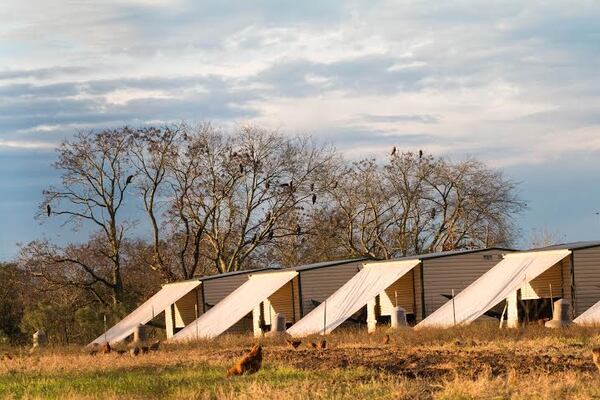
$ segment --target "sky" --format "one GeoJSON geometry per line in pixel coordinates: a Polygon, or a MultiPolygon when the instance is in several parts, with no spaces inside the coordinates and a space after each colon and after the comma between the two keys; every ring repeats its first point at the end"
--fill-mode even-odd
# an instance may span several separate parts
{"type": "Polygon", "coordinates": [[[0,260],[16,256],[19,244],[43,237],[62,242],[78,239],[76,234],[59,225],[41,225],[33,218],[45,187],[58,182],[58,174],[51,168],[57,144],[81,130],[120,126],[209,121],[225,128],[251,123],[288,134],[310,135],[331,144],[350,159],[387,155],[393,145],[403,150],[418,150],[455,160],[477,157],[520,183],[519,192],[530,208],[516,219],[522,231],[521,244],[526,245],[533,231],[547,229],[566,241],[600,239],[600,126],[600,1],[355,1],[277,1],[107,0],[101,1],[65,0],[1,0],[0,9],[0,260]]]}

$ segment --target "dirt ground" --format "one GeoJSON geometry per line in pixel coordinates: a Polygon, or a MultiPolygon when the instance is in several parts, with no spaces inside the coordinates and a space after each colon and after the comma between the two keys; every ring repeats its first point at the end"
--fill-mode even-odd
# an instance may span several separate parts
{"type": "MultiPolygon", "coordinates": [[[[493,377],[515,372],[521,375],[536,372],[554,373],[559,372],[596,372],[589,349],[577,344],[562,346],[550,346],[542,348],[516,347],[512,349],[500,348],[494,345],[479,344],[475,342],[463,343],[458,342],[450,346],[421,346],[409,348],[392,345],[385,345],[369,347],[337,347],[333,345],[325,350],[317,350],[301,347],[296,350],[279,347],[265,347],[264,356],[266,361],[306,370],[326,370],[334,368],[361,367],[391,373],[409,378],[446,378],[458,375],[474,378],[482,373],[490,373],[493,377]]],[[[206,356],[215,359],[233,359],[241,354],[241,351],[223,350],[206,356]]]]}

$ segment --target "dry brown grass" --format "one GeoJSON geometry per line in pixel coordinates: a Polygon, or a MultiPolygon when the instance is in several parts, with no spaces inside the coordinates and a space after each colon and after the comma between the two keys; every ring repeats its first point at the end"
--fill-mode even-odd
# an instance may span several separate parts
{"type": "MultiPolygon", "coordinates": [[[[248,336],[226,335],[216,340],[175,345],[164,344],[159,351],[136,357],[112,353],[90,356],[80,348],[50,348],[30,356],[25,349],[10,349],[13,359],[0,361],[0,395],[5,397],[106,398],[352,398],[566,398],[600,398],[600,376],[593,362],[591,349],[600,346],[600,328],[573,328],[550,330],[534,326],[519,330],[498,330],[493,324],[441,330],[423,330],[416,332],[409,329],[390,332],[383,329],[371,335],[355,330],[341,330],[327,337],[327,350],[308,349],[304,343],[296,350],[290,348],[283,337],[256,340],[248,336]],[[255,343],[260,343],[264,349],[263,370],[254,376],[225,380],[225,373],[228,367],[255,343]],[[391,335],[389,345],[381,344],[385,334],[391,335]]],[[[319,337],[307,338],[318,343],[319,337]]]]}

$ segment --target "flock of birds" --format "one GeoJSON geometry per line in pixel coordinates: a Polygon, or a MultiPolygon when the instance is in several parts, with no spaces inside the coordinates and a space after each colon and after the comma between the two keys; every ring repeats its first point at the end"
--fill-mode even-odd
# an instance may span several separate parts
{"type": "Polygon", "coordinates": [[[98,354],[104,354],[115,353],[121,355],[127,354],[128,353],[132,356],[137,356],[141,354],[146,354],[152,351],[158,351],[161,343],[159,339],[149,345],[142,345],[134,344],[127,350],[113,348],[109,343],[105,343],[101,345],[94,343],[89,351],[89,355],[94,356],[98,354]]]}

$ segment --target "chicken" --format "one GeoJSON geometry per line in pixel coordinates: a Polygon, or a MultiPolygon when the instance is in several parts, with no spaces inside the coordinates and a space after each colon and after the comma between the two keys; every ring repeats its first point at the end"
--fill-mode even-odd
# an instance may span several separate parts
{"type": "Polygon", "coordinates": [[[154,342],[149,346],[149,350],[152,351],[158,351],[160,346],[160,340],[154,342]]]}
{"type": "Polygon", "coordinates": [[[599,347],[592,349],[592,354],[593,360],[595,364],[598,369],[598,370],[600,374],[600,347],[599,347]]]}
{"type": "Polygon", "coordinates": [[[390,338],[389,334],[386,334],[382,341],[382,344],[386,345],[389,344],[390,340],[390,338]]]}
{"type": "Polygon", "coordinates": [[[149,347],[147,346],[141,346],[140,349],[142,354],[145,354],[149,352],[149,347]]]}
{"type": "Polygon", "coordinates": [[[100,352],[103,354],[109,354],[112,350],[112,349],[109,343],[107,342],[101,347],[100,352]]]}
{"type": "Polygon", "coordinates": [[[97,343],[93,343],[91,346],[91,347],[88,352],[89,355],[91,356],[95,356],[98,352],[100,347],[97,343]]]}
{"type": "Polygon", "coordinates": [[[307,345],[309,347],[315,349],[318,347],[316,343],[312,342],[308,342],[307,345]]]}
{"type": "Polygon", "coordinates": [[[133,347],[129,350],[131,356],[138,356],[140,353],[140,348],[136,346],[133,347]]]}
{"type": "Polygon", "coordinates": [[[292,340],[286,339],[286,343],[289,344],[287,345],[295,349],[299,347],[300,346],[302,342],[299,340],[292,340]]]}
{"type": "Polygon", "coordinates": [[[321,340],[318,345],[318,348],[323,350],[326,349],[327,345],[327,344],[326,340],[321,340]]]}
{"type": "Polygon", "coordinates": [[[231,368],[227,372],[227,377],[239,375],[250,374],[258,372],[262,365],[263,356],[262,353],[262,347],[259,345],[255,345],[248,353],[244,354],[240,360],[231,368]]]}

